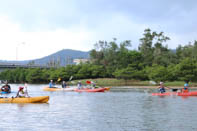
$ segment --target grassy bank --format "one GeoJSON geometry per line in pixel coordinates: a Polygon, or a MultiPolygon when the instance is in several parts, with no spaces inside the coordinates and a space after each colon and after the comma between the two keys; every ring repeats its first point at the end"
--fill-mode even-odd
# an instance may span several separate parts
{"type": "MultiPolygon", "coordinates": [[[[153,84],[152,85],[149,81],[145,81],[131,80],[116,79],[112,78],[100,78],[96,79],[86,79],[78,80],[74,80],[71,82],[68,83],[72,85],[73,84],[75,85],[79,82],[77,81],[81,81],[83,85],[86,85],[87,84],[86,81],[92,81],[96,83],[96,85],[101,86],[159,86],[156,84],[157,85],[153,84]]],[[[181,81],[176,81],[174,82],[165,82],[164,85],[167,86],[176,86],[176,87],[178,86],[183,87],[183,86],[185,82],[181,81]]],[[[192,87],[197,87],[197,83],[190,82],[189,85],[192,87]]]]}

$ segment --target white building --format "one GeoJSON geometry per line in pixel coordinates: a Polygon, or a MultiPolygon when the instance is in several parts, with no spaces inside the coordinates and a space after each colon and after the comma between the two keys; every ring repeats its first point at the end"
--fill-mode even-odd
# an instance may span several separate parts
{"type": "Polygon", "coordinates": [[[77,65],[81,63],[85,63],[89,61],[88,59],[74,59],[73,62],[77,65]]]}

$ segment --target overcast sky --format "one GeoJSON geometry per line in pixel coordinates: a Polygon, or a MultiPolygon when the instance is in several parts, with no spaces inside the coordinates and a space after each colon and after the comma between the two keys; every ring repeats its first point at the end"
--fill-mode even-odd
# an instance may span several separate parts
{"type": "Polygon", "coordinates": [[[40,58],[56,52],[63,49],[72,49],[84,51],[88,51],[94,48],[95,43],[100,40],[105,40],[109,41],[116,37],[120,41],[131,40],[132,48],[137,49],[139,44],[139,40],[142,36],[144,29],[149,28],[153,31],[161,32],[162,31],[172,39],[167,44],[169,48],[175,48],[179,45],[185,45],[197,39],[197,30],[196,26],[197,20],[197,1],[191,0],[186,1],[184,0],[0,0],[0,48],[0,60],[26,60],[40,58]]]}

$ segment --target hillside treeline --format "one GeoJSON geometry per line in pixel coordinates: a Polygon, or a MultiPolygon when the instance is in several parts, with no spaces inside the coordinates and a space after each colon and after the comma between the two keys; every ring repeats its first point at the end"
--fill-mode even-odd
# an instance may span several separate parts
{"type": "Polygon", "coordinates": [[[21,68],[9,70],[0,73],[0,80],[7,80],[10,82],[22,82],[26,81],[30,83],[43,83],[47,82],[51,79],[56,80],[60,78],[63,80],[68,80],[72,75],[74,79],[103,78],[113,78],[122,79],[129,80],[127,79],[142,80],[153,80],[157,82],[160,81],[197,81],[197,40],[184,46],[179,45],[175,50],[168,49],[168,47],[164,46],[166,41],[170,40],[169,36],[165,36],[163,32],[156,32],[149,29],[145,29],[139,45],[138,50],[131,50],[131,46],[132,44],[130,40],[128,40],[118,43],[115,38],[111,41],[99,41],[95,44],[95,48],[90,51],[90,60],[88,63],[76,65],[68,65],[64,67],[49,69],[42,69],[38,68],[32,69],[21,69],[21,68]]]}

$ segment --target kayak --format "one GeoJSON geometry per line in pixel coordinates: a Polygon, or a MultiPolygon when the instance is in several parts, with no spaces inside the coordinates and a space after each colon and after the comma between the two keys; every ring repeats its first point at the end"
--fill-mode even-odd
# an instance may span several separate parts
{"type": "Polygon", "coordinates": [[[0,97],[0,103],[47,103],[49,99],[49,96],[39,96],[37,97],[33,97],[19,98],[12,98],[0,97]]]}
{"type": "Polygon", "coordinates": [[[73,91],[78,92],[103,92],[107,89],[106,88],[102,88],[90,89],[86,88],[84,89],[76,89],[73,91]]]}
{"type": "Polygon", "coordinates": [[[0,94],[8,94],[12,92],[9,92],[1,91],[0,94]]]}
{"type": "Polygon", "coordinates": [[[178,94],[176,95],[181,96],[197,96],[197,91],[193,91],[191,92],[185,92],[187,93],[178,92],[178,94]]]}
{"type": "Polygon", "coordinates": [[[77,88],[76,87],[62,88],[56,88],[58,87],[54,88],[45,87],[43,90],[46,91],[73,91],[77,88]]]}
{"type": "Polygon", "coordinates": [[[166,92],[164,93],[152,93],[152,96],[167,96],[176,95],[178,93],[176,92],[166,92]]]}
{"type": "Polygon", "coordinates": [[[105,90],[108,91],[112,88],[110,87],[105,87],[105,90]]]}
{"type": "Polygon", "coordinates": [[[173,96],[171,95],[178,96],[197,96],[197,91],[194,91],[190,92],[172,92],[158,93],[152,93],[152,96],[173,96]]]}

